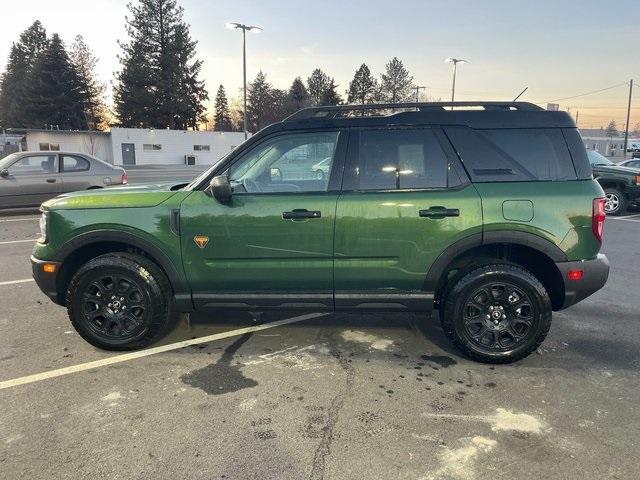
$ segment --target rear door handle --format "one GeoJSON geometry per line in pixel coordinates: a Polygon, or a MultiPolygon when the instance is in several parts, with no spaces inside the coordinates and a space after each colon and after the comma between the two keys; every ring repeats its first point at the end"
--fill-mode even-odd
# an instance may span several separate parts
{"type": "Polygon", "coordinates": [[[321,211],[311,211],[304,209],[294,209],[294,210],[282,213],[282,219],[306,219],[321,218],[321,211]]]}
{"type": "Polygon", "coordinates": [[[50,183],[56,183],[56,179],[54,178],[49,178],[45,180],[47,181],[45,182],[50,183]]]}
{"type": "Polygon", "coordinates": [[[446,217],[458,217],[460,214],[460,210],[456,208],[435,207],[431,207],[428,209],[423,209],[419,211],[419,216],[422,217],[429,218],[438,219],[446,217]]]}

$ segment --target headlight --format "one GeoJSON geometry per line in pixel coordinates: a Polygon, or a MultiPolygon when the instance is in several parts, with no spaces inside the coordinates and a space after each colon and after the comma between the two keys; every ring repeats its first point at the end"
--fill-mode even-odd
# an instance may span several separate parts
{"type": "Polygon", "coordinates": [[[48,233],[48,223],[49,213],[45,211],[43,211],[40,218],[39,222],[40,230],[40,237],[38,240],[39,243],[46,243],[48,240],[47,231],[48,233]]]}

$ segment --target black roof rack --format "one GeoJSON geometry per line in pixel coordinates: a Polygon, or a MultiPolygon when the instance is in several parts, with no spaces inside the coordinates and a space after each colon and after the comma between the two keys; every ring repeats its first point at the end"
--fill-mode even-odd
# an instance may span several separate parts
{"type": "Polygon", "coordinates": [[[328,106],[312,107],[303,109],[286,118],[283,122],[288,122],[309,119],[323,119],[334,118],[348,112],[354,112],[368,110],[384,110],[407,109],[414,108],[418,111],[447,111],[445,107],[480,107],[487,111],[508,111],[512,110],[525,111],[543,111],[544,109],[539,106],[529,102],[497,101],[462,101],[460,102],[423,102],[401,103],[392,103],[349,105],[328,106]]]}

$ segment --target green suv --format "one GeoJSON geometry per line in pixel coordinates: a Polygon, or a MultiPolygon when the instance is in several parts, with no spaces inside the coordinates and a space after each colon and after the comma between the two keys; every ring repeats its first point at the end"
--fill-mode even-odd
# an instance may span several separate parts
{"type": "Polygon", "coordinates": [[[468,357],[485,362],[508,362],[523,358],[539,347],[550,327],[552,311],[567,308],[603,287],[610,271],[606,257],[600,254],[604,220],[604,192],[592,175],[585,148],[570,116],[521,102],[457,102],[321,107],[302,110],[281,122],[263,129],[189,184],[132,186],[62,195],[42,205],[42,236],[32,252],[33,275],[41,289],[57,304],[64,305],[77,332],[92,345],[111,350],[143,348],[159,338],[179,312],[241,309],[258,312],[266,309],[363,312],[428,312],[438,308],[445,333],[468,357]],[[322,161],[328,174],[314,172],[322,161]]]}

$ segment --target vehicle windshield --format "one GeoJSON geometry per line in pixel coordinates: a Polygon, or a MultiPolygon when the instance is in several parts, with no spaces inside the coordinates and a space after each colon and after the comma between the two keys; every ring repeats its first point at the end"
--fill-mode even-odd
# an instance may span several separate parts
{"type": "Polygon", "coordinates": [[[599,153],[593,150],[587,150],[589,161],[592,166],[601,165],[616,165],[605,157],[599,153]]]}

